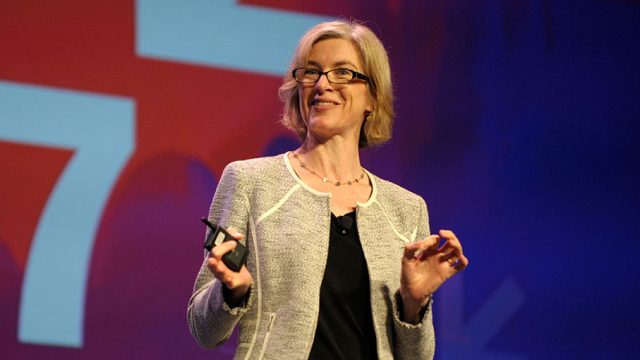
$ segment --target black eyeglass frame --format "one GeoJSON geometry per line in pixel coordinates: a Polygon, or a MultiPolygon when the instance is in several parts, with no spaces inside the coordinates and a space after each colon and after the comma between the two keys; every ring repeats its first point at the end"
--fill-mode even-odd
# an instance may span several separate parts
{"type": "Polygon", "coordinates": [[[358,79],[363,80],[371,84],[371,81],[369,77],[363,74],[351,69],[345,68],[337,68],[329,70],[322,72],[317,69],[305,67],[298,67],[292,71],[292,76],[296,82],[304,84],[314,84],[324,75],[326,76],[328,81],[333,84],[346,84],[351,83],[354,79],[358,79]],[[344,82],[334,82],[329,79],[329,73],[336,71],[337,70],[342,70],[351,73],[352,77],[348,81],[344,82]],[[299,80],[296,76],[296,72],[301,69],[317,71],[318,76],[315,81],[303,81],[299,80]]]}

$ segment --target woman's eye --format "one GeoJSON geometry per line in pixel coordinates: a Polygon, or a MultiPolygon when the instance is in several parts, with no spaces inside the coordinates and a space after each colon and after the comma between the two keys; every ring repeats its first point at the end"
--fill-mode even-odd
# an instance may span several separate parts
{"type": "Polygon", "coordinates": [[[319,73],[319,71],[314,69],[305,69],[305,70],[304,74],[307,75],[315,75],[319,73]]]}
{"type": "Polygon", "coordinates": [[[351,72],[347,69],[339,68],[340,69],[336,69],[335,71],[337,75],[349,75],[350,73],[351,72]]]}

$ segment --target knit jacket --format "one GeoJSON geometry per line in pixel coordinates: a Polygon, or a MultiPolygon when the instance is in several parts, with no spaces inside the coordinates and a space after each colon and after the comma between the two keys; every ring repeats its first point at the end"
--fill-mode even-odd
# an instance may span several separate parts
{"type": "MultiPolygon", "coordinates": [[[[235,359],[307,359],[313,343],[319,310],[320,289],[328,253],[331,211],[330,206],[331,194],[313,190],[296,175],[286,154],[276,156],[233,162],[225,168],[212,201],[209,216],[211,222],[224,226],[233,226],[245,235],[244,241],[250,252],[246,265],[254,280],[247,297],[241,306],[230,308],[223,298],[223,286],[206,267],[206,256],[196,280],[193,294],[189,301],[187,315],[191,333],[201,346],[209,348],[220,345],[229,338],[234,328],[239,324],[239,333],[235,359]]],[[[371,308],[379,359],[433,359],[435,344],[430,302],[420,323],[413,325],[400,320],[398,310],[401,264],[405,243],[423,239],[429,234],[427,208],[421,197],[367,172],[373,188],[368,202],[356,204],[356,223],[370,278],[371,308]]]]}

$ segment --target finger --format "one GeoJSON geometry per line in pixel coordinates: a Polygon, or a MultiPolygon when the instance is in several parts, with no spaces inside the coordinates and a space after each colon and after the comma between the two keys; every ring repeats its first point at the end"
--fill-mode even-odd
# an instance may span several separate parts
{"type": "Polygon", "coordinates": [[[440,230],[438,233],[442,239],[443,238],[446,242],[456,243],[460,243],[459,239],[457,237],[453,231],[449,230],[440,230]]]}
{"type": "Polygon", "coordinates": [[[426,238],[422,241],[416,242],[414,243],[417,250],[411,255],[415,258],[420,258],[423,254],[428,253],[433,253],[436,251],[440,241],[439,235],[431,235],[426,238]]]}
{"type": "Polygon", "coordinates": [[[441,238],[439,235],[434,234],[429,236],[423,241],[425,243],[426,247],[434,250],[437,249],[439,244],[440,244],[441,238]]]}
{"type": "Polygon", "coordinates": [[[230,274],[228,273],[224,275],[221,280],[225,285],[228,289],[234,289],[236,286],[237,281],[236,280],[235,281],[236,277],[234,274],[230,274]]]}
{"type": "Polygon", "coordinates": [[[447,263],[449,267],[453,268],[457,271],[463,270],[467,267],[469,262],[467,258],[462,254],[456,254],[452,250],[452,252],[442,256],[441,261],[447,263]]]}
{"type": "Polygon", "coordinates": [[[454,263],[457,262],[459,257],[460,257],[461,253],[459,253],[455,247],[446,244],[441,247],[438,251],[437,257],[441,264],[445,262],[449,264],[449,266],[454,266],[454,263]]]}
{"type": "Polygon", "coordinates": [[[457,246],[453,244],[446,243],[439,251],[443,254],[443,258],[444,256],[446,260],[450,257],[460,257],[463,253],[461,247],[457,246]]]}
{"type": "Polygon", "coordinates": [[[226,266],[222,260],[212,257],[208,259],[208,266],[209,270],[213,273],[215,277],[221,280],[229,269],[226,266]]]}
{"type": "Polygon", "coordinates": [[[441,250],[451,249],[455,249],[455,251],[462,253],[462,244],[458,238],[454,236],[452,237],[446,238],[444,243],[441,248],[441,250]]]}
{"type": "Polygon", "coordinates": [[[405,258],[413,258],[418,250],[419,252],[422,247],[422,245],[418,242],[414,242],[406,244],[405,245],[404,250],[404,254],[403,254],[405,258]]]}
{"type": "Polygon", "coordinates": [[[225,229],[227,230],[226,231],[233,236],[237,240],[242,240],[244,236],[243,235],[243,234],[239,232],[233,227],[229,227],[225,229]]]}
{"type": "Polygon", "coordinates": [[[446,239],[452,238],[456,238],[456,236],[454,232],[450,230],[446,229],[441,229],[437,234],[446,239]]]}
{"type": "Polygon", "coordinates": [[[445,251],[438,254],[438,259],[441,264],[443,263],[447,265],[449,267],[455,267],[459,258],[459,255],[452,249],[447,250],[449,251],[445,251]]]}
{"type": "Polygon", "coordinates": [[[208,266],[210,270],[213,274],[215,278],[222,282],[227,288],[232,289],[236,287],[239,281],[237,273],[229,269],[223,261],[214,258],[210,258],[208,266]]]}
{"type": "Polygon", "coordinates": [[[450,259],[458,257],[459,255],[460,254],[456,253],[455,249],[451,248],[447,248],[445,249],[441,249],[439,254],[441,262],[442,261],[449,261],[450,259]]]}
{"type": "Polygon", "coordinates": [[[412,259],[419,258],[428,248],[428,244],[424,241],[419,241],[421,242],[416,242],[410,243],[405,245],[404,256],[407,259],[412,259]]]}
{"type": "Polygon", "coordinates": [[[233,250],[237,246],[237,242],[235,241],[226,241],[221,244],[217,246],[214,247],[211,251],[211,256],[219,260],[224,254],[233,250]]]}
{"type": "Polygon", "coordinates": [[[461,271],[465,269],[469,264],[469,260],[463,255],[461,255],[454,267],[457,271],[461,271]]]}
{"type": "Polygon", "coordinates": [[[447,257],[446,261],[449,267],[454,269],[458,267],[460,263],[460,258],[453,256],[448,258],[447,257]]]}

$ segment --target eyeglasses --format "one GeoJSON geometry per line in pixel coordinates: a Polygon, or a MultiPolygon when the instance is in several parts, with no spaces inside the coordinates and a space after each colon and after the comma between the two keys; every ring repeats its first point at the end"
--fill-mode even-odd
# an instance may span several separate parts
{"type": "Polygon", "coordinates": [[[293,70],[292,74],[295,80],[299,83],[316,83],[322,75],[326,76],[328,81],[333,84],[346,84],[351,82],[355,79],[360,79],[370,83],[370,79],[365,75],[350,69],[344,68],[338,68],[322,72],[318,69],[301,67],[293,70]]]}

